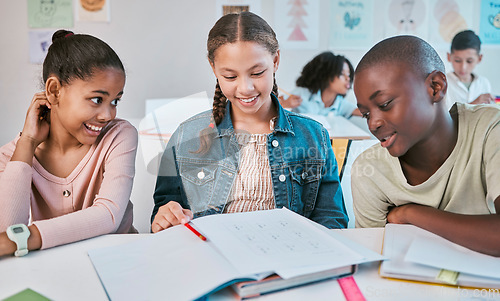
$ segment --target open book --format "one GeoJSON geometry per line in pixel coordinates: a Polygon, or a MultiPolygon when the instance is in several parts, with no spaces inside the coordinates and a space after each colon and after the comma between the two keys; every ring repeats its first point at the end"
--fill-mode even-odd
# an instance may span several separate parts
{"type": "Polygon", "coordinates": [[[389,258],[381,264],[380,275],[385,277],[436,283],[450,284],[465,287],[488,288],[500,288],[500,258],[479,253],[458,245],[430,232],[412,225],[387,224],[385,228],[383,254],[389,258]],[[440,270],[445,270],[459,273],[454,283],[440,279],[440,270]]]}
{"type": "Polygon", "coordinates": [[[258,281],[277,273],[280,278],[266,292],[299,285],[314,281],[352,273],[354,265],[364,262],[380,260],[382,256],[363,247],[344,242],[329,234],[328,230],[287,209],[270,210],[242,213],[212,215],[194,219],[190,224],[208,239],[203,241],[186,227],[181,225],[173,227],[145,238],[121,245],[88,251],[91,260],[108,295],[111,300],[191,300],[196,299],[236,283],[253,280],[258,281]],[[324,278],[318,277],[325,270],[324,278]]]}

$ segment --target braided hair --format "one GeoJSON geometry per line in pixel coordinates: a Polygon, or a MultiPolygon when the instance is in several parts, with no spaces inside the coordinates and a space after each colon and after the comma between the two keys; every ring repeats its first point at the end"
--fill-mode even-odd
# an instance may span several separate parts
{"type": "MultiPolygon", "coordinates": [[[[215,53],[218,48],[226,44],[241,41],[249,41],[256,42],[265,48],[272,54],[276,54],[279,49],[279,45],[275,33],[266,21],[256,14],[249,12],[243,12],[236,14],[228,14],[220,18],[215,24],[209,33],[207,41],[207,55],[211,64],[214,64],[215,53]]],[[[208,128],[203,129],[200,133],[200,148],[195,153],[205,154],[211,146],[212,140],[215,135],[212,127],[221,123],[226,113],[227,98],[223,93],[217,80],[213,101],[212,115],[213,121],[208,128]]],[[[277,98],[278,94],[278,89],[274,75],[274,79],[272,92],[277,98]]]]}
{"type": "MultiPolygon", "coordinates": [[[[258,43],[274,55],[279,50],[279,45],[275,33],[266,21],[256,14],[249,12],[242,12],[238,14],[228,14],[220,18],[209,32],[207,43],[208,59],[213,65],[215,56],[215,51],[220,47],[228,43],[234,43],[238,41],[252,41],[258,43]]],[[[227,100],[220,87],[217,81],[214,95],[213,110],[213,119],[218,126],[224,117],[227,100]]],[[[273,92],[277,97],[278,93],[276,82],[274,79],[273,92]]]]}

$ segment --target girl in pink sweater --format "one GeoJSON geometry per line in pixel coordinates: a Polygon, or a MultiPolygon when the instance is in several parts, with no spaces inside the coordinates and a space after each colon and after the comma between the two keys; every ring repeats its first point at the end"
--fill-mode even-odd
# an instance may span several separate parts
{"type": "Polygon", "coordinates": [[[115,119],[116,107],[122,96],[125,82],[124,68],[117,54],[104,42],[92,36],[60,30],[53,34],[51,45],[43,65],[43,76],[45,91],[35,94],[28,109],[23,129],[19,136],[0,149],[0,256],[9,254],[24,255],[28,250],[44,249],[109,233],[127,233],[136,231],[132,225],[132,205],[129,199],[133,183],[137,138],[137,130],[125,120],[115,119]]]}

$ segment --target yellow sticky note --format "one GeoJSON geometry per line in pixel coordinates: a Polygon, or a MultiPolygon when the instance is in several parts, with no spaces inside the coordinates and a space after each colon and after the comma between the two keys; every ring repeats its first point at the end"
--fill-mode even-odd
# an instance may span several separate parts
{"type": "Polygon", "coordinates": [[[447,283],[452,285],[456,285],[459,273],[459,272],[452,271],[443,269],[441,269],[439,273],[436,278],[436,279],[447,283]]]}

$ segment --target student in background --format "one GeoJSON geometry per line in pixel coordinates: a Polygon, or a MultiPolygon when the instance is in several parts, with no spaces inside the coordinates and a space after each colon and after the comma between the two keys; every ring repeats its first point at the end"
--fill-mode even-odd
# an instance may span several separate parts
{"type": "Polygon", "coordinates": [[[284,110],[277,101],[277,86],[274,79],[280,60],[279,46],[274,31],[263,19],[252,13],[245,12],[238,14],[228,14],[219,19],[209,33],[207,44],[208,58],[217,80],[212,110],[197,115],[183,122],[173,134],[162,157],[154,195],[155,204],[151,219],[153,232],[157,232],[175,225],[188,222],[191,218],[209,214],[251,211],[286,207],[329,228],[345,228],[348,220],[338,176],[338,169],[326,130],[317,122],[303,116],[284,110]]]}
{"type": "Polygon", "coordinates": [[[359,108],[366,120],[371,131],[381,142],[367,150],[358,157],[352,167],[352,187],[356,227],[383,227],[387,223],[413,224],[473,250],[492,255],[500,256],[500,168],[500,109],[494,106],[456,103],[449,112],[443,100],[448,89],[443,63],[433,48],[423,40],[412,36],[399,36],[384,40],[373,47],[362,59],[355,72],[354,88],[359,108]]]}
{"type": "Polygon", "coordinates": [[[294,112],[321,115],[326,116],[330,114],[339,115],[348,118],[354,115],[361,116],[355,104],[348,101],[344,98],[346,94],[351,87],[354,74],[353,66],[344,56],[336,55],[329,51],[318,55],[305,65],[300,76],[296,82],[297,88],[293,90],[288,98],[281,97],[281,104],[285,107],[292,108],[294,112]]]}
{"type": "Polygon", "coordinates": [[[480,63],[482,59],[482,55],[480,52],[481,42],[478,36],[472,30],[465,30],[457,34],[453,39],[451,45],[451,50],[448,54],[448,60],[451,64],[454,71],[447,74],[448,84],[448,90],[446,100],[449,109],[456,102],[476,104],[486,104],[495,103],[495,99],[491,94],[491,85],[487,78],[478,75],[473,72],[476,65],[480,63]]]}
{"type": "Polygon", "coordinates": [[[46,90],[35,94],[28,109],[22,132],[12,141],[0,149],[0,245],[0,256],[16,252],[16,243],[10,240],[7,234],[17,233],[21,244],[27,242],[28,250],[44,249],[109,233],[124,233],[135,232],[132,223],[132,205],[129,200],[134,174],[138,132],[127,121],[116,119],[116,107],[122,96],[125,82],[124,68],[117,54],[104,42],[92,36],[58,30],[52,37],[52,43],[43,64],[43,79],[46,90]]]}

